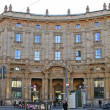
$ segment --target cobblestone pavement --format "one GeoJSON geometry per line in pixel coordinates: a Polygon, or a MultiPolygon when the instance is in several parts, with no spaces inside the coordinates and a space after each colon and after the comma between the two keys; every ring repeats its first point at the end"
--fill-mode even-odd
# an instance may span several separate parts
{"type": "MultiPolygon", "coordinates": [[[[25,109],[21,109],[15,108],[12,106],[0,106],[0,110],[23,110],[25,109]]],[[[104,109],[96,107],[93,107],[89,108],[81,108],[71,109],[67,109],[70,110],[104,110],[104,109]]],[[[50,109],[52,110],[63,110],[63,108],[61,107],[56,107],[54,108],[50,109]]],[[[108,109],[106,110],[110,110],[110,109],[108,109]]]]}

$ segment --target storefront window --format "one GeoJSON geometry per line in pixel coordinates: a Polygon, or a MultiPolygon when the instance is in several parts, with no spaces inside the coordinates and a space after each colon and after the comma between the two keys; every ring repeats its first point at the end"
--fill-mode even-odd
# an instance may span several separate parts
{"type": "Polygon", "coordinates": [[[12,79],[12,98],[22,98],[22,80],[20,79],[12,79]]]}
{"type": "Polygon", "coordinates": [[[104,80],[102,79],[94,79],[94,98],[104,98],[104,80]]]}

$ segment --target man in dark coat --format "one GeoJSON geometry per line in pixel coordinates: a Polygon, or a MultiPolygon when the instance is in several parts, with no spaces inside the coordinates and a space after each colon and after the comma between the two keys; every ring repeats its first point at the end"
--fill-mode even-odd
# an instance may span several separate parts
{"type": "Polygon", "coordinates": [[[63,105],[64,110],[67,110],[68,105],[66,100],[65,102],[64,100],[63,105]]]}
{"type": "Polygon", "coordinates": [[[102,103],[102,101],[100,99],[99,101],[98,104],[99,102],[99,107],[101,107],[102,103]]]}

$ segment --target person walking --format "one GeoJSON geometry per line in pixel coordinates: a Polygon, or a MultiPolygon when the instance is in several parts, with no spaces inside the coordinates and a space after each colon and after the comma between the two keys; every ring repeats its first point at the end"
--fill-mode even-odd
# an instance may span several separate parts
{"type": "Polygon", "coordinates": [[[68,106],[66,99],[63,103],[63,109],[66,110],[67,110],[68,106]]]}
{"type": "Polygon", "coordinates": [[[14,104],[14,109],[16,106],[16,102],[15,100],[13,106],[14,104]]]}
{"type": "Polygon", "coordinates": [[[99,104],[100,109],[101,108],[102,102],[100,99],[98,102],[99,104]]]}

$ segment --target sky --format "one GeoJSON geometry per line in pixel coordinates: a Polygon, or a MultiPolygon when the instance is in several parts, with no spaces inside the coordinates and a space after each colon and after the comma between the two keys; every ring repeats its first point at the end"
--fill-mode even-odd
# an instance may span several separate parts
{"type": "Polygon", "coordinates": [[[48,9],[50,15],[65,15],[67,14],[67,10],[70,9],[71,13],[72,14],[76,14],[85,13],[86,11],[87,4],[88,5],[90,9],[90,13],[92,11],[102,10],[103,8],[103,4],[106,3],[107,7],[108,10],[108,6],[110,2],[110,0],[0,0],[0,14],[3,13],[4,9],[4,7],[6,4],[9,8],[10,3],[12,6],[12,10],[18,12],[26,12],[27,7],[29,6],[30,10],[30,13],[39,14],[45,14],[46,9],[48,9]]]}

